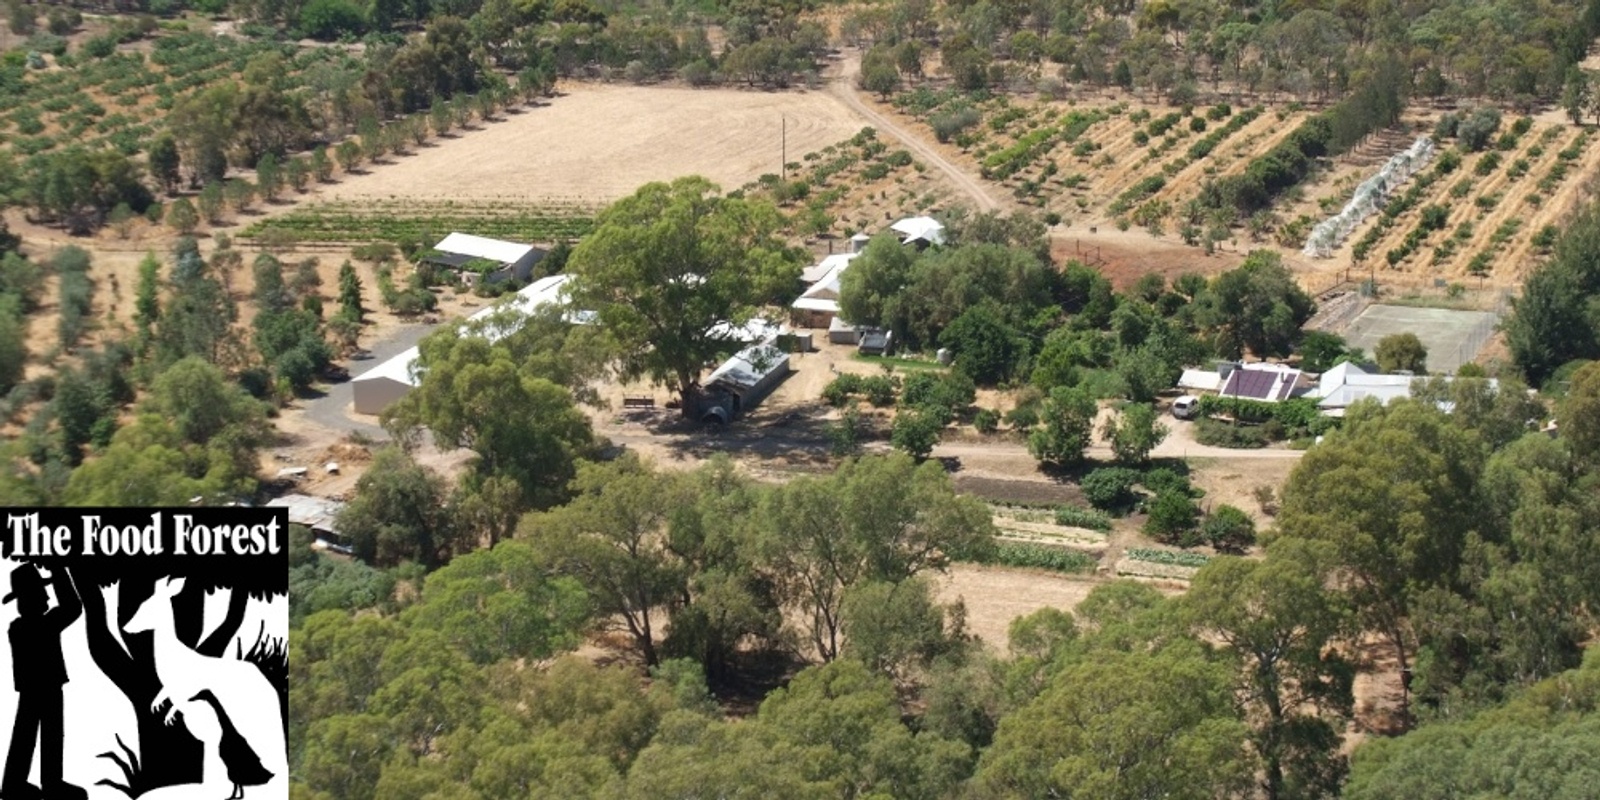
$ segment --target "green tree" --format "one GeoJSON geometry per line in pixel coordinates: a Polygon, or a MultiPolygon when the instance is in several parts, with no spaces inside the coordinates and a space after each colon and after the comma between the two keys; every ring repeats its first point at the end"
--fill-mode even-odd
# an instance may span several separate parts
{"type": "Polygon", "coordinates": [[[1170,429],[1161,423],[1153,406],[1141,403],[1125,405],[1116,420],[1108,418],[1104,426],[1103,435],[1109,442],[1116,459],[1119,463],[1136,465],[1146,463],[1149,459],[1151,451],[1163,441],[1170,429]]]}
{"type": "Polygon", "coordinates": [[[686,590],[686,569],[663,535],[674,511],[686,503],[677,480],[656,472],[652,466],[631,455],[605,464],[582,464],[572,482],[573,501],[550,511],[525,518],[518,536],[530,540],[543,559],[561,573],[575,578],[588,590],[599,618],[619,618],[647,665],[660,662],[658,647],[659,609],[681,602],[686,590]]]}
{"type": "Polygon", "coordinates": [[[166,192],[171,194],[179,184],[181,173],[181,159],[176,140],[169,134],[164,134],[157,137],[150,146],[147,156],[147,165],[152,175],[166,192]]]}
{"type": "Polygon", "coordinates": [[[135,309],[135,323],[140,343],[141,353],[153,334],[153,330],[159,321],[161,315],[160,296],[160,262],[153,253],[147,253],[146,257],[140,262],[138,283],[136,288],[135,309]]]}
{"type": "Polygon", "coordinates": [[[1301,369],[1318,373],[1329,370],[1348,354],[1347,344],[1341,336],[1321,331],[1311,330],[1303,334],[1299,350],[1301,357],[1301,369]]]}
{"type": "Polygon", "coordinates": [[[300,157],[293,157],[286,160],[283,170],[285,181],[297,193],[305,193],[312,174],[312,168],[306,158],[300,157]]]}
{"type": "Polygon", "coordinates": [[[840,316],[858,325],[880,326],[892,329],[899,338],[905,335],[906,320],[899,295],[911,279],[916,257],[915,252],[902,246],[897,236],[891,233],[882,233],[873,238],[862,253],[840,277],[840,316]]]}
{"type": "Polygon", "coordinates": [[[318,183],[325,183],[331,181],[333,164],[328,155],[325,147],[320,145],[311,151],[309,166],[318,183]]]}
{"type": "Polygon", "coordinates": [[[591,455],[595,446],[588,418],[575,407],[571,392],[542,375],[538,363],[515,358],[508,346],[449,331],[430,336],[420,344],[421,384],[382,413],[383,425],[403,441],[409,441],[424,427],[444,449],[467,448],[477,455],[473,470],[484,477],[503,476],[513,478],[522,489],[524,507],[547,508],[564,500],[576,460],[591,455]],[[508,408],[518,408],[517,414],[501,413],[508,408]]]}
{"type": "Polygon", "coordinates": [[[595,230],[574,249],[568,264],[574,304],[597,313],[598,321],[613,342],[625,377],[645,376],[688,397],[696,389],[703,365],[738,348],[735,333],[754,317],[762,305],[792,290],[799,273],[799,258],[775,236],[782,220],[770,202],[719,196],[717,188],[703,178],[691,177],[668,183],[650,183],[607,209],[598,217],[595,230]]]}
{"type": "Polygon", "coordinates": [[[364,314],[362,306],[361,281],[354,267],[347,259],[341,266],[338,276],[338,300],[341,314],[353,320],[358,323],[362,321],[364,314]]]}
{"type": "Polygon", "coordinates": [[[196,197],[196,204],[199,214],[207,223],[215,225],[223,222],[222,213],[224,206],[224,201],[222,185],[218,182],[213,182],[207,184],[196,197]]]}
{"type": "Polygon", "coordinates": [[[950,795],[966,771],[969,758],[965,745],[926,734],[915,735],[903,724],[893,685],[886,677],[872,673],[858,661],[847,659],[803,670],[788,686],[773,691],[763,702],[757,717],[763,731],[780,746],[802,755],[799,768],[805,777],[832,787],[834,796],[884,796],[937,797],[950,795]]]}
{"type": "Polygon", "coordinates": [[[939,334],[938,343],[953,350],[958,366],[978,383],[989,387],[1009,379],[1026,353],[1026,343],[1018,333],[1004,323],[989,306],[977,306],[966,311],[939,334]]]}
{"type": "Polygon", "coordinates": [[[1217,276],[1198,301],[1200,321],[1215,334],[1218,352],[1237,358],[1247,350],[1259,358],[1288,355],[1299,337],[1301,327],[1315,311],[1315,303],[1298,285],[1293,276],[1282,264],[1281,257],[1273,251],[1258,250],[1251,253],[1240,267],[1217,276]]]}
{"type": "Polygon", "coordinates": [[[1549,260],[1535,268],[1524,283],[1522,295],[1513,302],[1513,312],[1504,324],[1511,356],[1531,385],[1542,386],[1559,367],[1573,360],[1600,358],[1600,301],[1600,262],[1592,254],[1600,251],[1600,206],[1590,204],[1568,220],[1549,260]]]}
{"type": "Polygon", "coordinates": [[[347,139],[339,143],[335,149],[335,156],[341,168],[347,173],[353,172],[362,162],[364,151],[361,144],[354,139],[347,139]]]}
{"type": "Polygon", "coordinates": [[[959,650],[966,637],[962,626],[964,608],[944,608],[935,601],[932,587],[925,578],[917,577],[899,583],[867,582],[854,585],[846,591],[842,608],[843,656],[860,660],[876,674],[888,674],[901,686],[909,685],[933,666],[936,660],[959,650]]]}
{"type": "Polygon", "coordinates": [[[900,87],[900,76],[892,48],[880,46],[871,49],[863,56],[859,81],[860,88],[880,95],[880,99],[885,100],[900,87]]]}
{"type": "Polygon", "coordinates": [[[1380,340],[1375,352],[1375,357],[1380,370],[1386,373],[1405,371],[1416,373],[1426,373],[1427,349],[1414,333],[1400,333],[1387,336],[1380,340]]]}
{"type": "Polygon", "coordinates": [[[1256,530],[1254,522],[1245,512],[1235,506],[1223,504],[1207,515],[1201,526],[1201,537],[1219,552],[1243,553],[1256,542],[1256,530]]]}
{"type": "Polygon", "coordinates": [[[1183,598],[1184,612],[1194,633],[1209,641],[1219,641],[1238,660],[1246,683],[1241,702],[1252,729],[1251,741],[1262,761],[1261,790],[1267,798],[1336,796],[1345,771],[1334,721],[1352,716],[1354,667],[1333,646],[1352,631],[1353,616],[1343,595],[1331,587],[1337,559],[1326,544],[1286,539],[1271,547],[1265,560],[1222,557],[1212,559],[1195,575],[1190,593],[1183,598]]]}
{"type": "Polygon", "coordinates": [[[571,578],[551,577],[527,542],[505,541],[490,549],[465,554],[428,576],[419,603],[405,611],[404,623],[442,632],[474,663],[484,665],[507,659],[539,660],[575,647],[579,642],[578,630],[588,622],[588,602],[582,585],[571,578]]]}
{"type": "Polygon", "coordinates": [[[23,378],[28,352],[26,342],[27,332],[24,318],[21,312],[20,305],[14,295],[0,294],[0,393],[8,393],[23,378]]]}
{"type": "Polygon", "coordinates": [[[375,566],[388,567],[408,560],[431,568],[447,561],[455,550],[454,520],[444,505],[449,495],[445,481],[431,470],[414,462],[406,452],[394,447],[384,447],[375,453],[370,467],[357,482],[355,496],[339,513],[337,523],[342,535],[350,540],[357,557],[375,566]]]}
{"type": "Polygon", "coordinates": [[[1592,361],[1575,371],[1569,384],[1559,420],[1561,438],[1568,443],[1570,451],[1577,460],[1594,468],[1600,468],[1600,361],[1592,361]]]}
{"type": "Polygon", "coordinates": [[[1043,427],[1031,432],[1028,443],[1030,453],[1043,464],[1058,467],[1067,467],[1080,463],[1091,440],[1096,409],[1094,401],[1081,389],[1056,387],[1046,399],[1042,413],[1043,427]]]}
{"type": "Polygon", "coordinates": [[[993,521],[978,500],[954,495],[948,476],[937,462],[914,463],[909,456],[897,455],[845,461],[831,477],[799,479],[767,495],[759,513],[761,559],[778,585],[779,596],[804,614],[802,627],[821,659],[830,660],[839,655],[844,598],[850,587],[863,581],[900,582],[931,569],[942,570],[953,557],[978,557],[993,545],[993,521]]]}
{"type": "Polygon", "coordinates": [[[1587,74],[1581,69],[1575,66],[1568,69],[1560,103],[1574,125],[1581,125],[1585,112],[1589,109],[1591,88],[1587,74]]]}
{"type": "Polygon", "coordinates": [[[257,183],[261,196],[268,202],[275,201],[282,188],[284,181],[284,171],[278,160],[277,156],[269,152],[259,158],[256,164],[257,183]]]}
{"type": "Polygon", "coordinates": [[[192,234],[200,222],[199,215],[194,207],[187,198],[179,198],[167,206],[166,219],[167,224],[180,234],[186,236],[192,234]]]}
{"type": "Polygon", "coordinates": [[[1046,797],[1051,795],[1114,798],[1168,797],[1200,799],[1244,794],[1256,764],[1242,745],[1248,734],[1234,706],[1234,674],[1228,665],[1208,658],[1199,644],[1182,639],[1152,652],[1137,647],[1133,652],[1109,650],[1056,669],[1042,695],[1001,719],[991,747],[983,753],[974,781],[994,796],[1046,797]]]}
{"type": "MultiPolygon", "coordinates": [[[[1394,650],[1403,676],[1411,670],[1417,641],[1409,619],[1413,599],[1430,586],[1453,586],[1467,541],[1486,524],[1477,483],[1486,456],[1476,436],[1457,427],[1437,407],[1418,402],[1397,402],[1385,407],[1365,402],[1351,408],[1343,425],[1305,455],[1288,478],[1278,519],[1278,536],[1328,542],[1337,548],[1341,568],[1347,572],[1350,596],[1365,628],[1379,633],[1394,650]]],[[[1409,713],[1409,693],[1404,694],[1402,713],[1409,713]]]]}
{"type": "Polygon", "coordinates": [[[897,413],[891,431],[891,446],[906,453],[919,461],[927,458],[940,439],[941,432],[944,426],[938,416],[925,410],[906,408],[897,413]]]}

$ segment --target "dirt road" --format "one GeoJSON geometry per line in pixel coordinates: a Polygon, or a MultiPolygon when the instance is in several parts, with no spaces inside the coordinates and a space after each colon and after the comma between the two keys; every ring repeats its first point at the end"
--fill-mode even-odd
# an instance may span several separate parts
{"type": "Polygon", "coordinates": [[[1000,205],[978,181],[945,159],[922,141],[918,135],[903,128],[859,99],[854,85],[860,69],[860,51],[849,51],[841,61],[841,74],[827,85],[827,91],[842,101],[852,110],[872,122],[877,131],[886,133],[901,141],[919,158],[943,172],[964,192],[974,199],[980,211],[992,211],[1000,209],[1000,205]]]}

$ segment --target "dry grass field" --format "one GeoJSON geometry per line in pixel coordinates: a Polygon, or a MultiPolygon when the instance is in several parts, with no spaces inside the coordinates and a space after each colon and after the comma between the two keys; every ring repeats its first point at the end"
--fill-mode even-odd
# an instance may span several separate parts
{"type": "Polygon", "coordinates": [[[867,124],[836,99],[821,91],[770,92],[585,84],[562,86],[563,95],[546,105],[521,111],[450,139],[439,140],[397,163],[346,178],[316,193],[327,199],[411,198],[602,204],[629,194],[645,183],[699,173],[730,191],[766,173],[780,172],[785,124],[789,161],[849,137],[867,124]]]}

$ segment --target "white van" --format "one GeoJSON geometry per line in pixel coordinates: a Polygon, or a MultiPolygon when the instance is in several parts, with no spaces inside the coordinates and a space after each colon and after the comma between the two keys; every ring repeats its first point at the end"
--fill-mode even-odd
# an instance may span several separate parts
{"type": "Polygon", "coordinates": [[[1199,398],[1192,395],[1182,395],[1173,401],[1171,410],[1174,417],[1185,420],[1194,418],[1198,414],[1199,398]]]}

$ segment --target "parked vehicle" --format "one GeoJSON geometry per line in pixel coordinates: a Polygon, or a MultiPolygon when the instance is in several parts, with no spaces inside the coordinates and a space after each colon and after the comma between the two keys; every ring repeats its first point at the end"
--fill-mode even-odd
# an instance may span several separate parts
{"type": "Polygon", "coordinates": [[[1198,414],[1199,406],[1199,398],[1192,395],[1182,395],[1174,400],[1171,409],[1173,416],[1180,419],[1192,419],[1198,414]]]}

